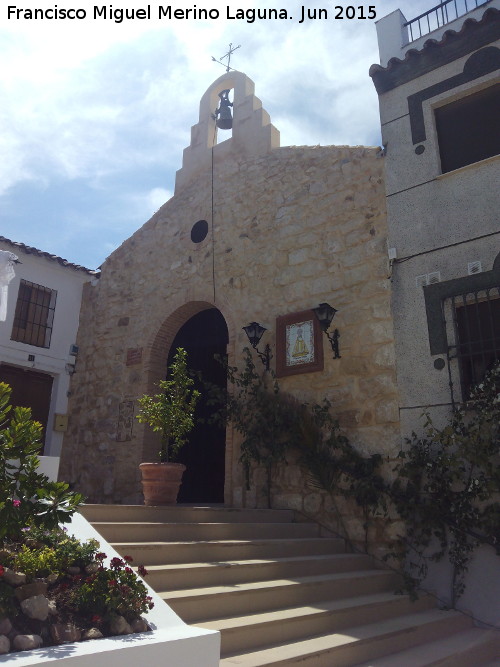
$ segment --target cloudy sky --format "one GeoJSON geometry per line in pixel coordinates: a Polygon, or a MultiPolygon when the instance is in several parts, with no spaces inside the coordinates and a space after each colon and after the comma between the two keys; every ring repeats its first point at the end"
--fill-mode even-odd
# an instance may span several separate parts
{"type": "MultiPolygon", "coordinates": [[[[327,8],[328,19],[299,22],[301,4],[292,0],[231,0],[224,5],[213,0],[177,1],[171,8],[213,8],[220,10],[220,18],[207,21],[195,19],[158,20],[158,8],[167,4],[151,1],[151,19],[129,19],[119,23],[109,18],[110,10],[147,8],[142,0],[118,0],[105,6],[90,0],[19,0],[7,0],[0,10],[0,234],[94,269],[172,195],[176,170],[181,167],[182,149],[190,142],[190,127],[198,121],[199,100],[212,81],[225,71],[212,57],[221,58],[230,43],[239,47],[230,63],[254,81],[257,95],[281,134],[281,145],[379,145],[380,139],[377,96],[367,70],[378,58],[375,20],[334,20],[335,4],[327,1],[307,0],[307,9],[327,8]],[[233,16],[238,8],[286,8],[294,20],[249,22],[226,18],[226,5],[233,16]],[[78,8],[83,19],[28,19],[25,10],[78,8]],[[93,7],[106,7],[107,18],[93,18],[93,7]],[[8,16],[8,5],[20,9],[19,18],[8,16]]],[[[399,7],[408,19],[437,4],[431,0],[372,0],[378,20],[399,7]]]]}

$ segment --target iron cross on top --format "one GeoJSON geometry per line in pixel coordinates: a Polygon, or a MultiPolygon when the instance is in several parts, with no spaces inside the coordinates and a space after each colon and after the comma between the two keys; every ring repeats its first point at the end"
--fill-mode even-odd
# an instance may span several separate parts
{"type": "Polygon", "coordinates": [[[230,42],[228,52],[219,59],[216,59],[216,58],[212,56],[212,61],[218,62],[220,64],[226,67],[226,72],[229,72],[230,69],[235,69],[230,67],[230,62],[232,53],[233,53],[238,49],[239,49],[241,45],[237,45],[239,46],[233,48],[231,43],[230,42]],[[227,57],[227,64],[223,63],[222,60],[226,59],[227,57]]]}

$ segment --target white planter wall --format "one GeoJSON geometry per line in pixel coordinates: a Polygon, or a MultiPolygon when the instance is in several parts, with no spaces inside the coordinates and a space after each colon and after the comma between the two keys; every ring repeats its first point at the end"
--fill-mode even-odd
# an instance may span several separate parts
{"type": "MultiPolygon", "coordinates": [[[[152,628],[150,632],[61,645],[30,651],[11,653],[0,657],[0,664],[8,664],[14,667],[26,667],[39,664],[48,665],[65,663],[63,667],[154,667],[162,665],[166,667],[215,667],[219,666],[220,646],[220,633],[186,625],[160,597],[148,586],[149,591],[155,606],[145,617],[152,628]]],[[[80,514],[76,514],[67,530],[83,541],[94,538],[100,542],[102,550],[111,558],[119,555],[95,530],[80,514]]]]}

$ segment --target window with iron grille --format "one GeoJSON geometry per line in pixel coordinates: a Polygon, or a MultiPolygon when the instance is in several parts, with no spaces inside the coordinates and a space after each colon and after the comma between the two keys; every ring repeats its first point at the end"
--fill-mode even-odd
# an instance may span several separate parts
{"type": "Polygon", "coordinates": [[[454,323],[456,344],[449,347],[449,358],[458,360],[463,399],[466,400],[469,396],[471,388],[482,380],[486,371],[492,368],[495,362],[500,359],[500,289],[496,287],[489,289],[460,295],[451,298],[451,304],[454,323]]]}
{"type": "Polygon", "coordinates": [[[25,280],[21,280],[16,306],[11,340],[20,342],[40,347],[49,348],[51,339],[57,292],[49,288],[25,280]]]}

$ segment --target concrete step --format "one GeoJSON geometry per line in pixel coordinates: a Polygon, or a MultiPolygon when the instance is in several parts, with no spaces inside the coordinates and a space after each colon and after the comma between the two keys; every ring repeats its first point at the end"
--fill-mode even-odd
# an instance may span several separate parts
{"type": "Polygon", "coordinates": [[[321,536],[321,529],[314,524],[294,521],[294,514],[288,511],[242,510],[221,507],[186,507],[84,506],[83,512],[103,536],[123,555],[131,555],[135,564],[143,563],[151,571],[147,581],[185,621],[221,631],[223,654],[220,667],[288,667],[296,664],[307,667],[499,667],[497,635],[473,627],[470,619],[456,612],[443,612],[433,608],[433,600],[428,595],[413,603],[407,597],[392,594],[402,583],[395,573],[375,568],[368,556],[346,553],[343,540],[321,536]]]}
{"type": "MultiPolygon", "coordinates": [[[[156,590],[182,589],[198,587],[219,586],[280,578],[300,576],[301,577],[329,573],[368,569],[373,566],[369,556],[354,554],[334,554],[332,555],[323,555],[268,559],[250,559],[235,561],[206,562],[163,565],[155,565],[148,567],[148,584],[156,590]]],[[[198,547],[192,545],[193,551],[198,547]]]]}
{"type": "Polygon", "coordinates": [[[194,542],[208,540],[271,538],[277,539],[283,538],[320,537],[320,530],[318,526],[312,523],[202,523],[172,523],[124,522],[120,523],[110,522],[91,522],[96,530],[110,543],[122,542],[173,541],[183,541],[190,540],[194,542]]]}
{"type": "Polygon", "coordinates": [[[367,661],[356,667],[487,667],[500,667],[500,630],[495,629],[487,630],[476,628],[471,628],[460,633],[451,635],[422,645],[374,660],[367,661]]]}
{"type": "MultiPolygon", "coordinates": [[[[220,667],[287,667],[298,664],[302,667],[353,667],[367,661],[370,666],[376,658],[446,636],[470,629],[470,620],[457,612],[430,610],[412,614],[404,615],[370,624],[350,627],[343,632],[318,635],[290,643],[276,645],[245,653],[223,656],[220,662],[220,667]]],[[[403,661],[398,667],[408,667],[403,661]]]]}
{"type": "Polygon", "coordinates": [[[193,624],[225,617],[265,612],[288,607],[308,605],[322,601],[359,595],[365,595],[393,590],[400,582],[399,577],[390,571],[380,570],[364,570],[360,571],[330,574],[264,581],[255,581],[239,584],[185,590],[159,591],[160,595],[185,622],[193,624]]]}
{"type": "Polygon", "coordinates": [[[154,565],[189,563],[196,559],[206,562],[231,561],[247,559],[280,558],[292,554],[296,556],[346,553],[344,540],[337,538],[280,538],[282,539],[210,540],[197,542],[194,554],[193,541],[171,542],[118,542],[111,544],[121,555],[131,555],[135,563],[143,563],[146,567],[154,565]]]}
{"type": "Polygon", "coordinates": [[[284,522],[289,523],[294,521],[294,511],[288,510],[246,509],[217,506],[193,506],[189,505],[161,506],[148,507],[139,505],[86,504],[80,507],[80,512],[89,522],[113,522],[182,523],[232,523],[236,522],[263,523],[277,523],[284,522]]]}
{"type": "Polygon", "coordinates": [[[396,595],[392,593],[380,593],[378,594],[318,602],[308,606],[288,608],[270,612],[221,619],[196,624],[207,629],[217,630],[221,632],[221,651],[223,655],[238,653],[247,650],[255,650],[257,637],[259,645],[273,645],[330,632],[361,624],[373,623],[377,621],[434,607],[434,600],[429,596],[423,597],[413,603],[408,596],[396,595]]]}

